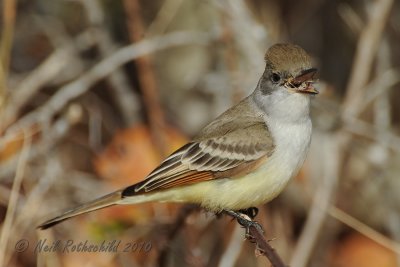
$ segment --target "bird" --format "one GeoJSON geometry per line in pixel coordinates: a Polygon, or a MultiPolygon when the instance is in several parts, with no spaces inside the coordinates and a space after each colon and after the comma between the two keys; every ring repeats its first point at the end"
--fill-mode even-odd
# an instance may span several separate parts
{"type": "Polygon", "coordinates": [[[72,217],[114,205],[135,204],[149,202],[177,202],[197,204],[209,211],[216,212],[245,210],[269,202],[281,193],[290,180],[296,175],[304,162],[311,142],[312,124],[310,117],[310,102],[312,97],[318,93],[314,85],[316,81],[315,76],[317,69],[312,66],[311,59],[305,50],[298,45],[287,43],[279,43],[270,47],[265,54],[265,69],[253,92],[237,104],[223,113],[201,130],[197,136],[170,155],[142,181],[71,209],[39,225],[39,229],[46,229],[72,217]]]}

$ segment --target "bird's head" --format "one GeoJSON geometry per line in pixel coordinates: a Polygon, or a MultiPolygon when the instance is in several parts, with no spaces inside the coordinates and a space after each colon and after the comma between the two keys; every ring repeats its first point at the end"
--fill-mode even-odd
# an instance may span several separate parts
{"type": "Polygon", "coordinates": [[[318,91],[313,86],[315,72],[316,74],[317,69],[312,67],[309,55],[299,46],[291,44],[277,44],[268,49],[265,55],[266,68],[262,78],[264,85],[262,89],[264,89],[266,94],[272,93],[275,90],[285,90],[291,93],[311,94],[310,95],[318,94],[318,91]]]}
{"type": "Polygon", "coordinates": [[[265,55],[266,66],[255,92],[257,102],[264,107],[266,111],[272,109],[277,112],[286,113],[290,111],[304,111],[308,116],[309,108],[309,97],[318,93],[313,85],[316,81],[314,77],[317,70],[312,66],[310,56],[299,46],[291,44],[276,44],[269,48],[265,55]]]}

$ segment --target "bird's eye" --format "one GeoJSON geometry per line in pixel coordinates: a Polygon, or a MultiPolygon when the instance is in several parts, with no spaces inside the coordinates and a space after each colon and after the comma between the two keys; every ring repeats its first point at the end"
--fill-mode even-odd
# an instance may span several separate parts
{"type": "Polygon", "coordinates": [[[280,75],[276,73],[272,73],[271,80],[272,82],[277,83],[281,80],[281,79],[280,75]]]}

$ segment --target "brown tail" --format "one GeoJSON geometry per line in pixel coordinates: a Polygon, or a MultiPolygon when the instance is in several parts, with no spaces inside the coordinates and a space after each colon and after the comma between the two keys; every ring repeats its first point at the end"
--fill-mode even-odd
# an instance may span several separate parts
{"type": "Polygon", "coordinates": [[[49,228],[63,221],[75,216],[93,211],[100,209],[117,204],[118,201],[121,200],[121,196],[122,190],[114,192],[89,202],[81,205],[73,209],[69,210],[58,216],[52,219],[46,221],[37,227],[42,230],[49,228]]]}

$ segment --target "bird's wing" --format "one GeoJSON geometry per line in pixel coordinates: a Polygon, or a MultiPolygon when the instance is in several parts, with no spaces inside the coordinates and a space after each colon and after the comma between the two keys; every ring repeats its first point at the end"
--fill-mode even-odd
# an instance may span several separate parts
{"type": "Polygon", "coordinates": [[[138,194],[180,186],[223,177],[233,177],[249,170],[256,164],[273,153],[273,143],[267,128],[263,122],[251,121],[244,121],[240,123],[241,127],[239,128],[232,127],[229,122],[221,124],[213,124],[206,128],[201,135],[202,137],[194,140],[175,152],[171,155],[143,181],[139,183],[87,203],[65,212],[58,216],[43,223],[38,227],[41,229],[46,229],[72,217],[109,206],[114,205],[122,198],[138,194]]]}
{"type": "Polygon", "coordinates": [[[212,125],[203,133],[201,138],[196,139],[182,147],[172,154],[164,161],[143,181],[124,190],[122,196],[125,197],[136,194],[165,189],[177,186],[182,186],[223,177],[233,177],[239,174],[243,171],[248,171],[248,168],[272,154],[274,148],[272,139],[264,121],[247,119],[238,124],[236,118],[234,123],[241,128],[229,126],[230,121],[222,123],[217,127],[212,125]]]}

